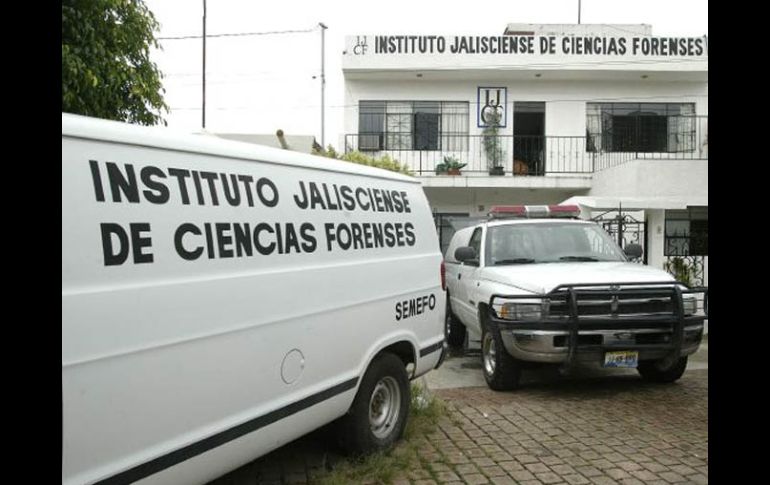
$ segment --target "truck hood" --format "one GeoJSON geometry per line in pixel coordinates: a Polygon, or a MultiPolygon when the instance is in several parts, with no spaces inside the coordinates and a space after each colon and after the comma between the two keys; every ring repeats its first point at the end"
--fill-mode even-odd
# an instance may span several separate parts
{"type": "Polygon", "coordinates": [[[616,283],[676,281],[673,277],[665,271],[636,263],[620,262],[571,262],[565,263],[525,264],[485,268],[482,278],[503,285],[513,286],[529,292],[541,294],[548,293],[558,286],[565,284],[594,283],[616,283]]]}

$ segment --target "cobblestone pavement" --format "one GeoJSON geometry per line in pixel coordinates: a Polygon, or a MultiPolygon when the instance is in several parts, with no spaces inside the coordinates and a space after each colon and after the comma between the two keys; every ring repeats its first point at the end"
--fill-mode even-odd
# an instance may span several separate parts
{"type": "MultiPolygon", "coordinates": [[[[396,483],[422,485],[438,483],[467,484],[632,484],[708,483],[708,370],[692,370],[674,385],[646,384],[636,376],[626,374],[600,377],[547,378],[527,385],[519,391],[503,393],[480,387],[438,390],[434,393],[448,404],[450,412],[434,433],[423,438],[419,467],[401,473],[396,483]]],[[[329,444],[328,430],[321,429],[249,464],[211,483],[217,485],[313,483],[313,477],[340,458],[329,444]]]]}
{"type": "MultiPolygon", "coordinates": [[[[400,472],[397,485],[460,484],[630,484],[707,483],[708,465],[708,369],[689,370],[676,384],[649,384],[632,374],[540,377],[516,392],[495,392],[483,387],[440,389],[433,392],[448,404],[450,412],[434,433],[422,439],[419,466],[400,472]]],[[[340,458],[328,443],[328,431],[322,429],[215,481],[210,485],[313,483],[313,478],[340,458]]]]}
{"type": "Polygon", "coordinates": [[[642,383],[634,376],[615,376],[611,378],[582,380],[530,386],[515,393],[499,393],[483,388],[441,390],[435,393],[450,404],[452,422],[442,423],[439,430],[427,438],[424,446],[423,463],[427,462],[427,469],[411,471],[407,477],[414,483],[432,483],[430,479],[437,483],[558,484],[707,483],[708,461],[707,401],[708,385],[707,370],[688,372],[676,385],[657,385],[642,383]]]}

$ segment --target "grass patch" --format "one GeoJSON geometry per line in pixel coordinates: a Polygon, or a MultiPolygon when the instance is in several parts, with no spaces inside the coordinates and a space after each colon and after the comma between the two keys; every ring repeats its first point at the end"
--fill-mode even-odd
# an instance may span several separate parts
{"type": "Polygon", "coordinates": [[[436,430],[439,419],[449,414],[446,405],[437,398],[428,394],[421,386],[413,383],[411,387],[411,400],[410,415],[402,438],[391,451],[381,452],[358,458],[351,458],[338,462],[333,470],[319,477],[313,482],[322,485],[340,485],[352,483],[373,484],[385,484],[390,483],[396,479],[399,472],[404,472],[411,469],[420,463],[418,452],[426,435],[436,430]]]}

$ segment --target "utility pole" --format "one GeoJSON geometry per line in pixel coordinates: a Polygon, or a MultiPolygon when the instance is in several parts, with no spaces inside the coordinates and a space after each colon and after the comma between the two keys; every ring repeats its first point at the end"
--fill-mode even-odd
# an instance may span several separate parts
{"type": "Polygon", "coordinates": [[[206,0],[203,0],[203,24],[202,47],[202,128],[205,129],[206,125],[206,0]]]}
{"type": "Polygon", "coordinates": [[[581,0],[578,0],[578,24],[582,23],[581,22],[581,0]]]}
{"type": "Polygon", "coordinates": [[[319,25],[321,28],[321,145],[324,150],[325,148],[325,31],[328,27],[323,23],[319,21],[319,25]]]}

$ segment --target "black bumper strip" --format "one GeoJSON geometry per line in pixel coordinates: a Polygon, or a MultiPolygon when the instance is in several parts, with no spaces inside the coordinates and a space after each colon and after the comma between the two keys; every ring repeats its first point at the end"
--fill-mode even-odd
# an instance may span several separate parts
{"type": "Polygon", "coordinates": [[[444,341],[442,340],[425,348],[424,348],[420,350],[420,356],[421,358],[434,352],[439,350],[443,347],[444,341]]]}
{"type": "MultiPolygon", "coordinates": [[[[578,331],[591,330],[621,330],[644,329],[671,330],[678,320],[671,317],[651,319],[639,319],[625,320],[621,319],[597,318],[591,319],[587,318],[580,318],[578,331]]],[[[489,320],[501,330],[520,330],[535,331],[540,330],[563,331],[571,331],[573,323],[569,320],[523,321],[517,322],[490,316],[489,320]]],[[[705,316],[689,316],[683,318],[684,326],[700,325],[705,320],[705,316]]]]}
{"type": "Polygon", "coordinates": [[[330,388],[262,416],[256,418],[169,453],[110,477],[97,482],[100,485],[115,485],[132,483],[159,472],[220,446],[275,422],[356,387],[359,378],[356,377],[330,388]]]}

